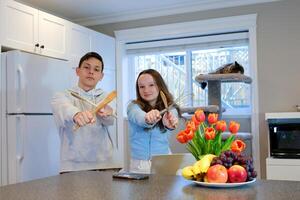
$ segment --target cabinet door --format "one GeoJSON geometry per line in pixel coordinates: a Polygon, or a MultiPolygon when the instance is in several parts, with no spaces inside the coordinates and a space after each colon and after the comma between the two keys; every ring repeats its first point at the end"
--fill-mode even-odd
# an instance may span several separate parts
{"type": "Polygon", "coordinates": [[[98,32],[93,31],[92,36],[91,50],[96,52],[100,54],[103,57],[105,68],[115,69],[115,39],[112,37],[102,34],[98,32]]]}
{"type": "Polygon", "coordinates": [[[41,11],[39,11],[39,24],[38,29],[39,47],[37,53],[45,55],[52,57],[64,59],[69,59],[67,58],[66,43],[66,39],[68,28],[69,23],[65,20],[49,14],[41,11]]]}
{"type": "Polygon", "coordinates": [[[69,47],[70,45],[70,55],[71,57],[76,59],[76,61],[80,59],[86,53],[91,51],[91,30],[88,29],[84,27],[74,24],[72,24],[71,27],[70,42],[69,47]]]}
{"type": "Polygon", "coordinates": [[[81,57],[86,54],[86,53],[91,51],[91,30],[76,24],[71,23],[70,32],[70,36],[68,39],[68,45],[70,57],[69,63],[73,70],[74,74],[71,78],[71,82],[73,85],[77,85],[78,79],[78,78],[75,71],[78,66],[81,57]]]}
{"type": "Polygon", "coordinates": [[[3,25],[1,29],[3,30],[3,46],[17,49],[21,49],[25,51],[33,52],[35,50],[38,39],[37,33],[38,33],[37,29],[38,25],[38,10],[22,4],[18,3],[14,1],[3,1],[4,7],[2,8],[4,13],[3,19],[3,25]]]}

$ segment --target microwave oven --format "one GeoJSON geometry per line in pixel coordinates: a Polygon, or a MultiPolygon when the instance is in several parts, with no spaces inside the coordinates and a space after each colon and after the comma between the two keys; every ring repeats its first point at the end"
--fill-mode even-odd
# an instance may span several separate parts
{"type": "Polygon", "coordinates": [[[300,112],[296,113],[270,113],[266,114],[266,118],[268,126],[269,132],[268,141],[269,139],[269,153],[271,157],[278,158],[300,158],[300,112]]]}

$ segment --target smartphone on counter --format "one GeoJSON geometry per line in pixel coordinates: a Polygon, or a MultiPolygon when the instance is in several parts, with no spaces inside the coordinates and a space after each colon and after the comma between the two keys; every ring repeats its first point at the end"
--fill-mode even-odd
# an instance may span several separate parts
{"type": "Polygon", "coordinates": [[[147,174],[132,173],[130,172],[118,172],[120,173],[115,173],[113,174],[113,178],[127,179],[132,180],[141,180],[148,179],[149,177],[149,175],[147,174]]]}

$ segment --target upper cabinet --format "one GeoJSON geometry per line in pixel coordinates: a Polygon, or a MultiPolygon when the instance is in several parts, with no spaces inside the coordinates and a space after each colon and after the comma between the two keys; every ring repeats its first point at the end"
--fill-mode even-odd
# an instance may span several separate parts
{"type": "Polygon", "coordinates": [[[70,24],[71,28],[70,41],[69,40],[70,45],[68,45],[70,48],[69,53],[70,51],[70,58],[76,63],[74,64],[78,64],[79,60],[82,56],[88,52],[93,51],[99,53],[103,58],[105,66],[105,69],[114,69],[115,71],[115,38],[108,36],[78,25],[76,24],[70,24]]]}
{"type": "Polygon", "coordinates": [[[92,31],[92,35],[91,50],[96,52],[100,54],[103,58],[105,66],[105,69],[111,69],[115,70],[116,69],[115,64],[115,38],[102,34],[97,33],[99,32],[92,31]]]}
{"type": "Polygon", "coordinates": [[[80,58],[87,52],[94,51],[98,53],[103,57],[105,65],[105,69],[111,69],[115,70],[115,39],[111,37],[55,16],[31,7],[12,0],[0,0],[0,45],[9,49],[17,49],[29,52],[56,58],[69,60],[73,67],[77,67],[80,58]]]}
{"type": "Polygon", "coordinates": [[[49,14],[41,11],[39,11],[38,38],[39,38],[38,42],[39,47],[39,53],[50,56],[60,58],[66,58],[67,60],[67,49],[66,44],[67,46],[66,40],[68,33],[67,34],[69,22],[65,20],[49,14]]]}
{"type": "Polygon", "coordinates": [[[3,3],[1,15],[2,19],[2,45],[9,48],[20,49],[26,51],[40,54],[52,57],[64,59],[68,59],[66,46],[67,44],[66,40],[69,22],[65,20],[30,7],[14,1],[9,0],[5,0],[3,3]]]}
{"type": "Polygon", "coordinates": [[[73,24],[72,22],[70,30],[70,43],[68,46],[70,47],[70,51],[69,49],[71,59],[79,60],[83,55],[90,51],[91,51],[91,45],[92,39],[91,32],[93,32],[89,29],[76,24],[73,24]]]}

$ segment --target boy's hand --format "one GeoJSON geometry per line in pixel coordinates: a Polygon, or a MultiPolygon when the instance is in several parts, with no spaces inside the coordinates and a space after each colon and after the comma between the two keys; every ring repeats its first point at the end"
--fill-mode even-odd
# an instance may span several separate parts
{"type": "Polygon", "coordinates": [[[106,105],[104,108],[100,109],[97,113],[98,116],[103,117],[107,117],[112,115],[113,114],[113,110],[110,106],[106,105]]]}
{"type": "Polygon", "coordinates": [[[178,124],[178,118],[175,116],[170,112],[166,112],[163,116],[163,122],[164,126],[165,126],[170,129],[176,129],[178,124]]]}
{"type": "Polygon", "coordinates": [[[146,112],[145,118],[145,122],[148,124],[154,124],[160,120],[161,118],[161,116],[159,110],[155,109],[153,110],[152,110],[147,113],[146,112]]]}
{"type": "Polygon", "coordinates": [[[79,112],[74,115],[73,120],[77,125],[82,126],[83,126],[90,123],[94,123],[96,119],[95,118],[93,114],[89,111],[81,111],[83,112],[79,112]]]}

